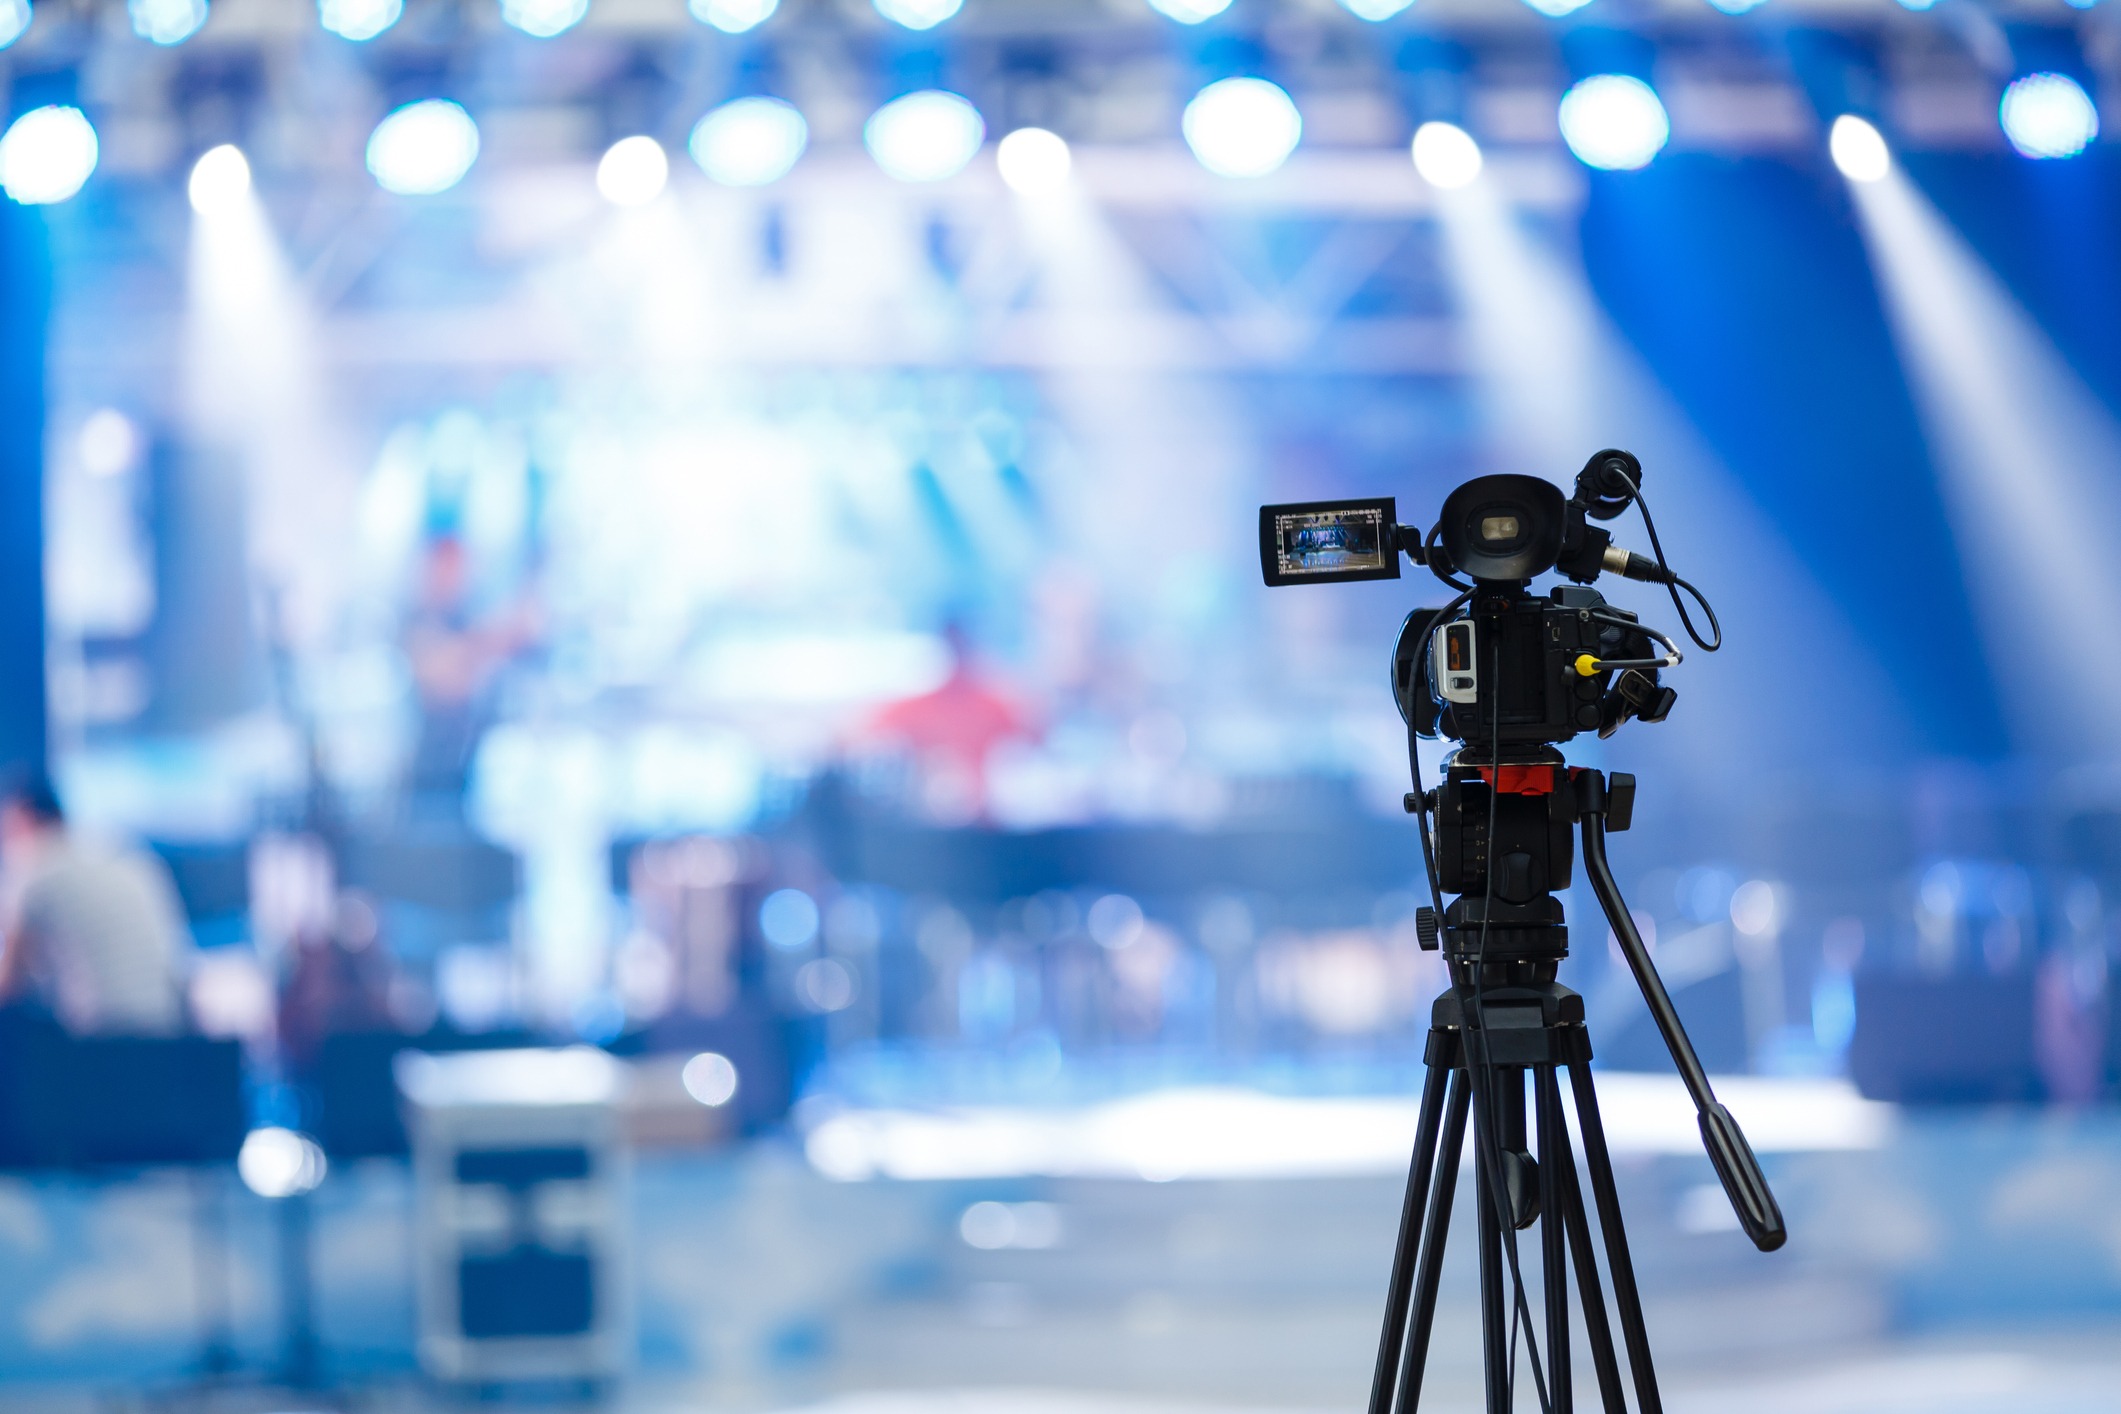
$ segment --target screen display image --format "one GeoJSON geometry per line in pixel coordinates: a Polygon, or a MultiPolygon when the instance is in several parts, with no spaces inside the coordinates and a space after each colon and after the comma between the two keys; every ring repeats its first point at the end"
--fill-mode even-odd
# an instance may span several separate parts
{"type": "Polygon", "coordinates": [[[1394,536],[1396,513],[1392,498],[1262,507],[1261,544],[1263,573],[1270,584],[1398,577],[1398,554],[1394,536]]]}

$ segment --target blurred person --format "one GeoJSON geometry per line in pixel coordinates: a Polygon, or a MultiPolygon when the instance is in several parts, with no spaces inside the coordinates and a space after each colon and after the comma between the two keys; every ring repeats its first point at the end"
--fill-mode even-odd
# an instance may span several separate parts
{"type": "Polygon", "coordinates": [[[429,543],[423,563],[417,603],[404,625],[403,640],[419,702],[420,718],[409,784],[419,814],[454,816],[460,809],[473,754],[494,713],[495,692],[503,670],[538,635],[539,615],[527,599],[493,614],[479,614],[471,605],[471,559],[461,539],[445,534],[429,543]]]}
{"type": "Polygon", "coordinates": [[[887,704],[864,725],[860,735],[865,743],[903,750],[915,764],[917,798],[929,817],[943,823],[965,823],[988,815],[987,778],[989,754],[1005,741],[1033,739],[1037,735],[1029,714],[975,664],[966,632],[954,623],[943,632],[951,653],[951,670],[946,680],[932,691],[887,704]]]}
{"type": "Polygon", "coordinates": [[[88,840],[69,827],[50,782],[40,775],[19,777],[0,792],[0,1002],[40,1001],[72,1035],[172,1036],[186,1029],[184,990],[193,948],[168,868],[150,853],[88,840]]]}
{"type": "Polygon", "coordinates": [[[303,928],[295,937],[279,1007],[278,1032],[283,1053],[299,1071],[313,1065],[328,1035],[398,1030],[391,1004],[393,972],[388,952],[380,943],[380,917],[372,900],[351,889],[338,895],[328,926],[303,928]]]}

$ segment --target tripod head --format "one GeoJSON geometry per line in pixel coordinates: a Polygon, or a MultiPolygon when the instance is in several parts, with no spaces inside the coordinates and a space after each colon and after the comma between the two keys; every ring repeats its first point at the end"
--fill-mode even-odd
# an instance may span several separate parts
{"type": "Polygon", "coordinates": [[[1421,942],[1449,959],[1473,1064],[1488,1068],[1483,1000],[1489,984],[1550,986],[1569,943],[1561,892],[1572,883],[1574,837],[1580,832],[1589,879],[1698,1112],[1703,1140],[1745,1231],[1765,1251],[1786,1239],[1780,1212],[1744,1136],[1714,1093],[1605,861],[1605,834],[1629,827],[1635,779],[1569,766],[1557,747],[1585,730],[1609,737],[1627,720],[1664,721],[1677,699],[1661,675],[1683,661],[1674,641],[1589,587],[1603,572],[1667,586],[1689,635],[1707,652],[1722,644],[1712,609],[1666,563],[1642,493],[1642,467],[1631,453],[1605,448],[1586,461],[1570,497],[1546,479],[1492,474],[1453,489],[1429,531],[1398,523],[1393,498],[1262,506],[1259,525],[1263,577],[1269,586],[1398,578],[1403,554],[1459,592],[1449,604],[1408,614],[1391,658],[1394,696],[1407,727],[1414,787],[1405,808],[1418,816],[1433,905],[1418,914],[1421,942]],[[1655,558],[1620,549],[1602,526],[1632,505],[1641,508],[1655,558]],[[1416,737],[1456,740],[1435,790],[1422,788],[1416,737]],[[1715,637],[1703,640],[1678,597],[1682,586],[1701,604],[1715,637]],[[1571,581],[1535,596],[1531,581],[1551,570],[1571,581]]]}

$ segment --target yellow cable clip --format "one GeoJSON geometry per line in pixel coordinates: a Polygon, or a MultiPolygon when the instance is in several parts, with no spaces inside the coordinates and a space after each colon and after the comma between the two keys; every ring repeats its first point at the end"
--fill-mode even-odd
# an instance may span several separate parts
{"type": "Polygon", "coordinates": [[[1598,660],[1593,655],[1586,653],[1581,655],[1575,660],[1574,667],[1579,675],[1586,678],[1594,676],[1600,671],[1601,666],[1598,660]]]}

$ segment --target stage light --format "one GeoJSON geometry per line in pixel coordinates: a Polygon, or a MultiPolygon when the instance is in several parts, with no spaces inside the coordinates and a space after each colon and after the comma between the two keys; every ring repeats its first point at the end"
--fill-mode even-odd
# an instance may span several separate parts
{"type": "Polygon", "coordinates": [[[1070,180],[1072,157],[1068,144],[1056,134],[1042,128],[1028,127],[1009,133],[997,144],[996,156],[998,169],[1005,183],[1018,192],[1027,195],[1047,194],[1064,188],[1070,180]]]}
{"type": "Polygon", "coordinates": [[[547,38],[556,36],[574,27],[587,15],[589,0],[500,0],[501,18],[510,26],[532,37],[547,38]]]}
{"type": "Polygon", "coordinates": [[[227,211],[245,199],[251,188],[251,171],[245,155],[235,145],[223,144],[210,149],[196,161],[189,177],[188,192],[190,203],[197,212],[208,215],[227,211]]]}
{"type": "Polygon", "coordinates": [[[681,1082],[688,1095],[698,1103],[708,1108],[718,1108],[728,1103],[735,1095],[739,1082],[736,1068],[727,1057],[715,1052],[702,1052],[689,1059],[681,1070],[681,1082]]]}
{"type": "Polygon", "coordinates": [[[1461,128],[1446,122],[1432,121],[1423,124],[1417,129],[1411,145],[1412,159],[1418,173],[1432,185],[1445,189],[1461,188],[1471,183],[1479,174],[1483,165],[1483,156],[1476,141],[1461,128]]]}
{"type": "Polygon", "coordinates": [[[2099,134],[2098,109],[2080,85],[2064,74],[2045,72],[2023,76],[2007,86],[1998,111],[2002,127],[2013,148],[2028,158],[2051,159],[2077,156],[2099,134]]]}
{"type": "Polygon", "coordinates": [[[374,38],[394,25],[402,14],[402,0],[318,0],[319,20],[326,30],[348,40],[364,41],[374,38]]]}
{"type": "Polygon", "coordinates": [[[1744,14],[1764,3],[1764,0],[1708,0],[1712,7],[1725,14],[1734,16],[1744,14]]]}
{"type": "Polygon", "coordinates": [[[919,31],[931,29],[956,15],[962,6],[962,0],[873,0],[875,10],[885,18],[908,29],[919,31]]]}
{"type": "Polygon", "coordinates": [[[1244,77],[1220,80],[1203,88],[1188,104],[1182,116],[1182,134],[1199,162],[1210,171],[1227,177],[1259,177],[1280,168],[1299,143],[1302,117],[1287,92],[1263,79],[1244,77]]]}
{"type": "Polygon", "coordinates": [[[864,143],[884,172],[900,181],[921,182],[946,179],[960,171],[978,151],[984,139],[985,125],[976,108],[964,97],[942,90],[924,90],[903,96],[879,108],[864,125],[864,143]]]}
{"type": "Polygon", "coordinates": [[[371,135],[365,154],[368,168],[383,189],[401,195],[431,195],[450,189],[466,175],[478,155],[480,142],[477,126],[463,108],[449,100],[427,99],[404,105],[385,117],[371,135]]]}
{"type": "Polygon", "coordinates": [[[688,8],[695,18],[724,33],[739,34],[756,27],[774,14],[778,6],[778,0],[688,0],[688,8]]]}
{"type": "Polygon", "coordinates": [[[1229,7],[1231,0],[1149,0],[1151,6],[1166,17],[1187,25],[1197,25],[1222,13],[1229,7]]]}
{"type": "Polygon", "coordinates": [[[92,125],[79,109],[69,106],[46,106],[24,113],[0,137],[0,186],[12,200],[28,206],[61,202],[75,195],[94,171],[99,157],[99,143],[92,125]]]}
{"type": "Polygon", "coordinates": [[[1913,11],[1920,12],[1930,10],[1935,4],[1937,0],[1897,0],[1903,8],[1913,11]]]}
{"type": "Polygon", "coordinates": [[[1667,143],[1670,132],[1668,116],[1656,93],[1645,82],[1624,74],[1601,74],[1581,80],[1564,95],[1559,108],[1559,127],[1570,150],[1588,166],[1605,170],[1634,170],[1645,166],[1667,143]]]}
{"type": "Polygon", "coordinates": [[[808,136],[807,124],[799,111],[783,100],[765,96],[736,99],[709,112],[693,129],[688,146],[695,161],[712,180],[730,186],[757,186],[769,184],[786,175],[805,150],[808,136]]]}
{"type": "Polygon", "coordinates": [[[1830,130],[1829,147],[1833,162],[1843,175],[1854,181],[1873,182],[1885,178],[1891,167],[1890,151],[1881,134],[1869,121],[1853,115],[1842,115],[1835,120],[1830,130]]]}
{"type": "Polygon", "coordinates": [[[1411,4],[1413,0],[1340,0],[1344,7],[1352,14],[1361,19],[1372,22],[1382,22],[1402,12],[1411,4]]]}
{"type": "Polygon", "coordinates": [[[128,0],[128,11],[132,28],[137,35],[159,45],[172,46],[182,42],[200,29],[208,18],[208,0],[128,0]]]}
{"type": "Polygon", "coordinates": [[[27,30],[33,18],[32,7],[28,0],[0,0],[0,50],[9,46],[27,30]]]}
{"type": "Polygon", "coordinates": [[[1525,0],[1526,5],[1545,16],[1557,18],[1568,15],[1583,7],[1590,0],[1525,0]]]}
{"type": "Polygon", "coordinates": [[[236,1160],[240,1179],[255,1195],[271,1199],[285,1199],[313,1191],[323,1180],[328,1168],[326,1156],[313,1139],[282,1127],[263,1127],[247,1133],[236,1160]]]}
{"type": "Polygon", "coordinates": [[[595,178],[599,191],[608,201],[621,206],[640,206],[650,202],[664,190],[669,174],[668,159],[661,145],[652,137],[636,135],[621,139],[610,147],[599,162],[595,178]]]}

